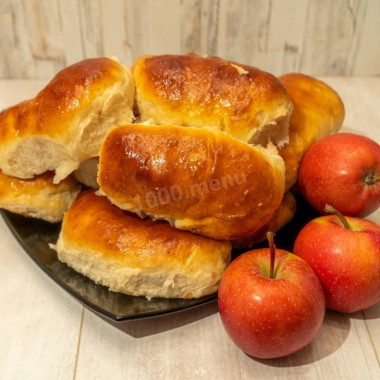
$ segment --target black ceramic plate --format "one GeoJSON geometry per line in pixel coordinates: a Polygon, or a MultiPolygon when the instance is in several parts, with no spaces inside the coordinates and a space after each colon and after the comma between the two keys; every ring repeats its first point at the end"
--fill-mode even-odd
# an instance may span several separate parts
{"type": "MultiPolygon", "coordinates": [[[[60,262],[55,251],[49,248],[49,243],[55,244],[60,230],[60,224],[52,224],[39,220],[27,218],[2,210],[1,212],[5,221],[13,234],[27,253],[37,265],[57,283],[86,307],[107,318],[117,321],[131,320],[157,316],[180,311],[201,305],[216,299],[216,294],[197,299],[162,299],[156,298],[148,301],[145,297],[135,297],[109,291],[106,287],[99,285],[60,262]]],[[[297,212],[295,218],[276,235],[276,244],[278,248],[291,250],[296,236],[298,232],[306,222],[314,216],[310,208],[300,197],[297,201],[297,212]]],[[[234,258],[243,251],[233,251],[234,258]]],[[[261,246],[265,246],[264,242],[261,246]]]]}

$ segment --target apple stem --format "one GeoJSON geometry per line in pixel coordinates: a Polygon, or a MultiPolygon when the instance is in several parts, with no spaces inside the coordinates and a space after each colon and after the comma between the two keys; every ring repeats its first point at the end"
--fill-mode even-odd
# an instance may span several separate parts
{"type": "Polygon", "coordinates": [[[375,175],[375,174],[372,170],[365,175],[365,177],[364,181],[365,185],[369,186],[373,186],[377,184],[380,180],[380,175],[375,175]]]}
{"type": "Polygon", "coordinates": [[[347,220],[340,212],[330,205],[326,204],[324,210],[324,212],[329,213],[331,213],[337,216],[342,223],[344,227],[345,228],[351,230],[351,229],[347,220]]]}
{"type": "Polygon", "coordinates": [[[275,254],[275,250],[276,248],[274,243],[274,239],[275,233],[271,231],[268,231],[266,235],[269,243],[270,253],[270,278],[273,279],[274,277],[274,270],[275,254]]]}

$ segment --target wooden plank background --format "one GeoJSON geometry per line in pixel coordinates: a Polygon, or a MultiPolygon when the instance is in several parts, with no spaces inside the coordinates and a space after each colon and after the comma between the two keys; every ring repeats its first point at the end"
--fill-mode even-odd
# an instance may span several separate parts
{"type": "Polygon", "coordinates": [[[380,0],[64,0],[0,0],[0,78],[49,78],[62,67],[88,57],[116,55],[124,64],[130,65],[137,56],[144,54],[177,53],[193,52],[217,56],[260,67],[277,75],[291,71],[299,71],[314,75],[380,75],[380,0]]]}

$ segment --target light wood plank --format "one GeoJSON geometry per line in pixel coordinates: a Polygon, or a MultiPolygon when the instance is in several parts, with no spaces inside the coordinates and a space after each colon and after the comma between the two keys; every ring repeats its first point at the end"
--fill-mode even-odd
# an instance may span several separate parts
{"type": "Polygon", "coordinates": [[[263,67],[270,72],[276,75],[280,75],[289,72],[299,71],[300,63],[304,40],[304,32],[306,25],[306,20],[309,1],[303,1],[293,0],[287,1],[287,6],[284,8],[284,2],[280,0],[273,0],[272,11],[269,24],[268,46],[266,51],[262,52],[257,63],[259,67],[263,67]]]}
{"type": "Polygon", "coordinates": [[[7,229],[1,217],[0,220],[0,239],[1,243],[0,270],[1,288],[0,307],[2,318],[2,326],[0,330],[0,379],[72,379],[74,370],[79,334],[82,306],[56,285],[31,261],[7,229]]]}
{"type": "Polygon", "coordinates": [[[317,348],[319,363],[322,369],[324,377],[330,379],[376,379],[380,374],[379,368],[376,369],[377,363],[376,359],[364,322],[359,320],[354,320],[355,315],[349,316],[339,313],[328,311],[323,325],[315,342],[317,348]],[[373,378],[372,373],[375,375],[373,378]]]}
{"type": "Polygon", "coordinates": [[[190,0],[186,1],[181,1],[181,52],[194,52],[204,54],[202,51],[202,42],[204,31],[202,28],[202,15],[203,9],[202,5],[206,4],[208,2],[203,2],[200,0],[190,0]]]}
{"type": "MultiPolygon", "coordinates": [[[[78,344],[80,326],[83,307],[50,279],[31,261],[19,244],[12,236],[1,217],[0,218],[0,243],[1,247],[0,264],[0,280],[1,288],[0,307],[2,318],[2,324],[0,330],[0,378],[5,379],[69,379],[73,377],[78,344]]],[[[0,109],[34,96],[44,85],[46,81],[10,81],[0,81],[0,109]]]]}
{"type": "Polygon", "coordinates": [[[102,27],[103,54],[108,57],[115,56],[123,63],[128,63],[127,49],[125,32],[124,21],[124,0],[112,0],[114,1],[101,0],[100,5],[102,23],[102,27]]]}
{"type": "Polygon", "coordinates": [[[106,378],[112,372],[112,377],[134,379],[142,378],[146,379],[161,378],[185,379],[189,378],[211,379],[229,379],[232,377],[246,379],[322,379],[377,379],[380,374],[376,359],[363,320],[354,320],[345,315],[328,311],[323,325],[315,340],[301,351],[285,358],[269,360],[254,359],[241,352],[228,337],[217,314],[207,315],[210,311],[217,312],[210,306],[203,310],[188,312],[156,319],[136,321],[118,325],[120,330],[86,311],[78,362],[77,379],[96,378],[106,378]],[[98,354],[104,359],[100,362],[94,359],[98,354]]]}
{"type": "Polygon", "coordinates": [[[147,49],[149,37],[147,26],[148,24],[149,0],[132,0],[125,3],[125,7],[124,20],[126,33],[127,59],[127,64],[132,64],[137,57],[142,55],[147,54],[147,49]]]}
{"type": "Polygon", "coordinates": [[[62,59],[64,53],[62,48],[61,31],[61,25],[59,15],[59,10],[57,1],[41,0],[30,0],[22,2],[24,14],[27,15],[26,19],[26,23],[28,35],[32,37],[30,40],[30,44],[34,58],[42,60],[51,59],[62,59]]]}
{"type": "Polygon", "coordinates": [[[352,70],[352,63],[356,50],[356,45],[362,28],[363,18],[367,5],[367,0],[356,0],[353,6],[350,1],[340,0],[332,2],[328,0],[310,0],[302,58],[300,67],[302,72],[321,75],[348,75],[352,70]]]}
{"type": "Polygon", "coordinates": [[[362,31],[358,45],[356,55],[353,59],[352,75],[379,75],[380,49],[379,50],[380,30],[380,24],[379,20],[380,12],[380,1],[376,0],[368,0],[368,6],[365,15],[362,31]]]}
{"type": "Polygon", "coordinates": [[[261,0],[253,2],[249,0],[240,1],[228,0],[226,10],[226,28],[223,37],[225,41],[225,58],[238,61],[245,64],[256,65],[260,58],[261,53],[267,51],[268,47],[269,22],[272,8],[272,1],[261,0]]]}
{"type": "Polygon", "coordinates": [[[13,46],[15,37],[13,33],[13,24],[12,13],[8,12],[0,11],[0,34],[2,37],[0,44],[0,60],[2,64],[0,66],[0,76],[4,77],[10,75],[12,62],[11,57],[7,52],[13,46]]]}
{"type": "Polygon", "coordinates": [[[270,360],[260,360],[251,358],[241,352],[241,360],[243,364],[243,371],[247,379],[263,379],[282,378],[298,380],[313,379],[376,379],[380,375],[380,371],[377,362],[364,321],[360,319],[361,311],[353,318],[343,314],[327,311],[324,322],[314,341],[303,349],[292,355],[282,358],[270,360]]]}
{"type": "Polygon", "coordinates": [[[181,17],[180,0],[167,0],[163,2],[152,0],[150,0],[147,12],[145,12],[146,17],[145,24],[148,31],[148,44],[146,47],[145,54],[179,54],[181,51],[181,37],[180,28],[181,17]]]}
{"type": "Polygon", "coordinates": [[[256,359],[248,356],[240,351],[240,359],[242,364],[243,376],[244,379],[270,380],[271,379],[304,380],[315,380],[324,378],[320,364],[318,362],[318,354],[316,348],[315,342],[313,342],[303,349],[289,356],[283,358],[266,360],[256,359]]]}
{"type": "Polygon", "coordinates": [[[217,304],[213,303],[197,309],[157,318],[130,322],[119,325],[120,330],[89,312],[85,311],[83,328],[77,368],[77,379],[101,379],[112,378],[139,379],[208,379],[241,378],[238,356],[239,352],[233,344],[225,335],[217,310],[217,304]]]}
{"type": "Polygon", "coordinates": [[[0,38],[0,66],[6,71],[3,77],[10,78],[18,77],[27,78],[36,78],[36,63],[33,57],[29,44],[29,37],[26,27],[26,22],[21,0],[5,0],[0,4],[6,17],[1,21],[4,21],[4,25],[0,26],[1,35],[0,38]],[[2,37],[4,32],[4,40],[2,37]]]}
{"type": "Polygon", "coordinates": [[[84,58],[84,54],[82,42],[81,29],[78,4],[76,0],[58,0],[59,10],[61,19],[62,27],[62,33],[63,45],[65,52],[65,65],[70,65],[84,58]]]}
{"type": "Polygon", "coordinates": [[[46,0],[31,0],[22,2],[22,8],[26,24],[26,31],[29,45],[36,69],[36,77],[41,78],[48,78],[53,76],[65,63],[65,53],[63,48],[62,33],[62,28],[60,20],[59,10],[57,0],[52,1],[46,0]]]}
{"type": "Polygon", "coordinates": [[[379,303],[363,311],[366,326],[370,339],[372,345],[376,356],[377,360],[378,367],[380,367],[380,323],[380,303],[379,303]]]}
{"type": "Polygon", "coordinates": [[[359,47],[359,42],[361,41],[363,32],[363,28],[368,6],[368,0],[353,0],[349,1],[347,6],[349,10],[349,14],[351,19],[352,25],[352,29],[351,42],[348,48],[346,69],[344,75],[352,75],[353,71],[356,64],[356,59],[359,47]]]}
{"type": "Polygon", "coordinates": [[[84,57],[87,58],[99,57],[104,55],[104,48],[102,38],[102,33],[103,27],[100,10],[100,0],[83,0],[78,3],[79,9],[79,13],[81,28],[81,34],[82,42],[84,53],[84,57]]]}
{"type": "Polygon", "coordinates": [[[371,325],[376,318],[379,325],[380,313],[380,303],[368,309],[351,316],[352,321],[357,333],[363,353],[366,362],[372,379],[380,379],[380,362],[378,352],[380,338],[379,329],[376,330],[376,327],[371,325]]]}
{"type": "Polygon", "coordinates": [[[222,12],[222,0],[209,0],[207,14],[208,12],[207,23],[207,29],[205,30],[207,38],[206,40],[207,44],[207,48],[206,53],[211,56],[220,56],[225,59],[225,51],[221,52],[220,50],[221,44],[224,48],[224,42],[220,36],[223,31],[225,27],[225,17],[222,17],[222,15],[226,15],[226,12],[222,12]]]}
{"type": "Polygon", "coordinates": [[[48,78],[66,65],[87,57],[115,55],[129,65],[141,54],[181,53],[191,51],[201,54],[214,55],[259,67],[277,75],[291,71],[300,71],[313,75],[379,74],[380,46],[378,39],[380,35],[380,24],[378,20],[380,5],[378,0],[295,0],[282,1],[278,0],[242,0],[238,2],[230,0],[168,0],[164,1],[150,0],[1,0],[0,8],[0,77],[39,78],[48,78]]]}

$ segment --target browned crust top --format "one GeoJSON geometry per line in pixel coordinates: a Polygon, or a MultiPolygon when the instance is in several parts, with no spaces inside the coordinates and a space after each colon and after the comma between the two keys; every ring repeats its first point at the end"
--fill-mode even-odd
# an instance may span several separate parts
{"type": "MultiPolygon", "coordinates": [[[[116,202],[133,204],[151,215],[162,215],[172,219],[191,218],[202,224],[203,219],[212,218],[216,221],[215,230],[221,222],[219,234],[228,234],[222,238],[243,236],[266,222],[281,201],[283,193],[283,178],[280,173],[275,173],[271,165],[264,157],[264,153],[221,132],[215,132],[208,129],[167,126],[126,125],[115,128],[107,136],[101,149],[98,181],[103,191],[116,202]],[[227,231],[222,231],[227,226],[227,231]]],[[[199,232],[195,227],[194,232],[199,232]]]]}
{"type": "Polygon", "coordinates": [[[263,109],[269,112],[276,112],[275,107],[282,107],[291,110],[290,101],[285,88],[277,78],[270,74],[256,68],[214,57],[202,57],[193,54],[189,55],[173,55],[147,56],[139,58],[132,67],[139,91],[140,97],[167,107],[167,111],[175,112],[179,111],[186,112],[190,115],[194,114],[205,119],[205,123],[218,114],[225,119],[225,124],[244,123],[245,127],[249,128],[257,124],[256,116],[258,111],[263,109]]]}
{"type": "Polygon", "coordinates": [[[0,113],[0,143],[9,140],[29,135],[41,135],[53,137],[60,134],[64,135],[77,112],[90,106],[92,100],[101,95],[105,88],[111,86],[124,75],[124,67],[117,62],[108,58],[94,58],[84,60],[67,67],[58,73],[36,97],[9,108],[0,113]]]}
{"type": "Polygon", "coordinates": [[[149,219],[144,220],[133,214],[119,209],[108,201],[106,197],[101,197],[90,191],[81,194],[74,202],[64,216],[63,233],[67,242],[80,248],[94,250],[106,257],[122,260],[128,260],[128,265],[143,266],[147,261],[151,265],[159,265],[160,261],[170,259],[173,265],[178,264],[185,265],[190,256],[196,251],[199,256],[199,260],[215,260],[222,251],[227,262],[230,251],[230,243],[213,240],[175,229],[165,222],[153,221],[149,219]]]}

